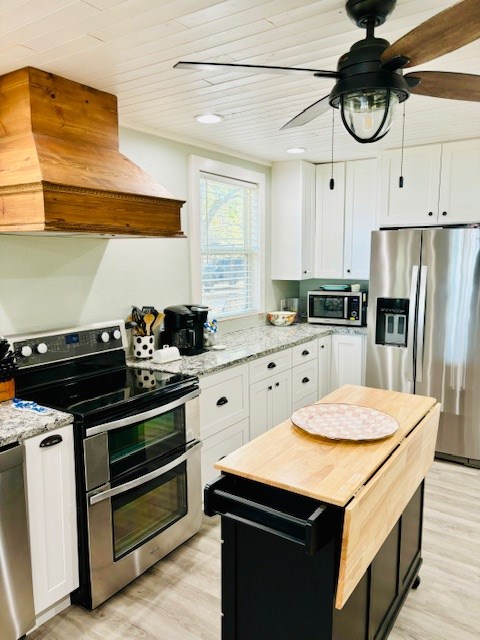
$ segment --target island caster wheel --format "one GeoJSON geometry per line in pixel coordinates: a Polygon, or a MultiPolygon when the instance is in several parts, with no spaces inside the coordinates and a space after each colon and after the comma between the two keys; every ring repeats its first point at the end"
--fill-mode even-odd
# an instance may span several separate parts
{"type": "Polygon", "coordinates": [[[417,575],[412,585],[412,589],[416,590],[419,586],[421,582],[421,580],[419,576],[417,575]]]}

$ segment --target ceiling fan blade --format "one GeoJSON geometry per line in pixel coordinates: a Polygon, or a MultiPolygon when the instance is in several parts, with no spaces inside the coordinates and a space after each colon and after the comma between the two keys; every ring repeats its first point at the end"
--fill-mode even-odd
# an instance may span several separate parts
{"type": "Polygon", "coordinates": [[[410,91],[415,94],[441,98],[480,102],[480,75],[446,72],[423,71],[409,73],[405,75],[408,83],[410,78],[420,80],[419,84],[410,87],[410,91]]]}
{"type": "Polygon", "coordinates": [[[399,63],[398,67],[409,67],[419,65],[460,48],[480,37],[480,0],[464,0],[438,13],[418,26],[391,45],[384,51],[381,57],[381,61],[386,64],[398,57],[408,58],[406,64],[404,60],[399,63]]]}
{"type": "Polygon", "coordinates": [[[173,67],[179,69],[213,70],[216,69],[223,71],[245,71],[251,73],[297,74],[321,77],[331,77],[336,78],[340,75],[335,71],[329,71],[301,68],[275,66],[255,65],[227,63],[209,63],[201,62],[179,61],[173,67]]]}
{"type": "Polygon", "coordinates": [[[320,100],[314,103],[308,107],[281,127],[282,130],[304,125],[326,112],[330,107],[329,99],[330,93],[320,100]]]}

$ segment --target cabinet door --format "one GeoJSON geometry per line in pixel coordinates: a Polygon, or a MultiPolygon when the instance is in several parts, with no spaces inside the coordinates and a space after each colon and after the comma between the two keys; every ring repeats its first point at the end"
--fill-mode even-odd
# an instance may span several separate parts
{"type": "Polygon", "coordinates": [[[316,196],[315,257],[315,269],[314,278],[343,278],[344,224],[345,180],[345,163],[335,163],[333,170],[335,185],[333,191],[329,187],[331,172],[331,165],[316,165],[316,196]]]}
{"type": "Polygon", "coordinates": [[[291,417],[292,409],[292,378],[291,369],[277,376],[276,377],[273,384],[273,389],[272,406],[270,428],[275,426],[291,417]]]}
{"type": "Polygon", "coordinates": [[[291,369],[251,385],[250,388],[250,440],[265,432],[269,429],[290,417],[292,409],[292,381],[291,369]]]}
{"type": "Polygon", "coordinates": [[[219,460],[247,443],[249,438],[249,421],[246,419],[224,429],[212,436],[204,440],[201,454],[202,482],[202,487],[221,473],[214,469],[214,464],[219,460]]]}
{"type": "Polygon", "coordinates": [[[377,228],[376,213],[376,189],[378,181],[378,163],[376,159],[369,159],[349,162],[346,163],[345,216],[344,265],[343,277],[348,279],[352,278],[359,279],[369,279],[370,257],[370,244],[371,232],[377,228]]]}
{"type": "Polygon", "coordinates": [[[463,223],[480,222],[480,140],[465,140],[465,141],[446,143],[442,144],[442,164],[440,186],[439,223],[451,224],[456,223],[463,223]]]}
{"type": "Polygon", "coordinates": [[[318,341],[318,399],[320,399],[329,393],[332,389],[331,382],[331,335],[327,335],[319,338],[318,341]]]}
{"type": "Polygon", "coordinates": [[[364,381],[364,339],[362,335],[339,334],[334,334],[332,337],[332,349],[331,376],[332,390],[346,384],[362,385],[364,381]]]}
{"type": "Polygon", "coordinates": [[[73,429],[71,425],[30,438],[25,441],[25,455],[30,539],[35,612],[37,615],[67,596],[78,586],[78,567],[73,437],[73,429]],[[46,446],[53,437],[59,440],[57,444],[46,446]]]}
{"type": "Polygon", "coordinates": [[[399,178],[401,174],[401,150],[397,149],[383,152],[381,158],[380,183],[379,218],[380,226],[422,226],[437,223],[441,156],[441,145],[425,145],[427,146],[405,148],[404,153],[403,172],[404,180],[403,187],[399,188],[399,178]]]}
{"type": "Polygon", "coordinates": [[[281,280],[296,280],[313,277],[314,232],[315,224],[315,168],[313,164],[300,160],[274,163],[272,167],[272,247],[271,278],[281,280]]]}
{"type": "Polygon", "coordinates": [[[271,421],[272,407],[273,385],[273,381],[265,381],[263,380],[250,386],[250,441],[268,430],[272,426],[271,421]]]}

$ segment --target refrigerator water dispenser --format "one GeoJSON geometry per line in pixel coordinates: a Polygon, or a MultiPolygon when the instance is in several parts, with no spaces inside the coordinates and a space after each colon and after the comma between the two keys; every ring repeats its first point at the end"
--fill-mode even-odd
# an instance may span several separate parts
{"type": "Polygon", "coordinates": [[[409,300],[398,298],[378,298],[376,310],[376,344],[388,346],[407,347],[409,300]]]}

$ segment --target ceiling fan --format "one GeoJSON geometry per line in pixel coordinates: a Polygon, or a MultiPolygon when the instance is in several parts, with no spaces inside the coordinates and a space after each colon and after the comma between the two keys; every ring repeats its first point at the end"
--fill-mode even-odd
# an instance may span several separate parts
{"type": "Polygon", "coordinates": [[[480,38],[480,0],[463,0],[439,13],[418,26],[391,45],[387,40],[374,37],[374,29],[385,22],[395,8],[396,0],[346,0],[346,11],[351,20],[359,27],[366,30],[365,38],[353,44],[350,51],[340,57],[336,71],[258,65],[178,61],[173,68],[209,70],[208,69],[245,71],[251,73],[280,73],[301,74],[324,78],[333,78],[336,82],[331,92],[308,107],[284,125],[282,129],[304,125],[325,112],[331,107],[339,109],[343,123],[347,130],[358,142],[365,143],[373,142],[383,138],[391,127],[397,105],[407,99],[411,93],[434,97],[480,102],[480,75],[447,72],[421,71],[403,74],[401,69],[419,65],[455,50],[475,40],[480,38]]]}

